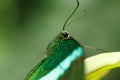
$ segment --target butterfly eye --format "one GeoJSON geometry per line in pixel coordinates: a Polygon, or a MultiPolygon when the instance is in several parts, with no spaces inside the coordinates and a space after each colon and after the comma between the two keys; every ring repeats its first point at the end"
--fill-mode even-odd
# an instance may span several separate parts
{"type": "Polygon", "coordinates": [[[65,31],[64,32],[63,30],[62,35],[64,38],[68,38],[69,37],[69,33],[65,31]]]}

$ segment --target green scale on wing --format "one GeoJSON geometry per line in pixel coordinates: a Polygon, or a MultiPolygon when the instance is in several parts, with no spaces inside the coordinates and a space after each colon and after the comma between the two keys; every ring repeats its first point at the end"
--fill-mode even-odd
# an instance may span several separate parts
{"type": "Polygon", "coordinates": [[[25,79],[26,80],[76,80],[74,79],[84,80],[84,65],[83,58],[84,56],[82,46],[75,40],[66,32],[62,32],[64,33],[60,33],[48,46],[47,51],[47,57],[44,58],[39,64],[35,66],[32,70],[27,76],[25,79]],[[67,56],[71,57],[69,59],[70,62],[65,63],[65,60],[69,57],[67,56]],[[51,72],[54,72],[56,69],[57,71],[57,68],[61,69],[59,72],[59,69],[56,73],[56,74],[51,72]],[[74,53],[75,52],[79,55],[74,55],[74,53]],[[78,49],[81,49],[79,50],[78,51],[77,53],[77,48],[78,49]],[[46,79],[47,77],[48,75],[48,79],[46,79]],[[49,78],[50,76],[51,78],[51,79],[49,78]],[[60,65],[63,64],[65,65],[60,65]],[[73,58],[74,56],[74,60],[73,58]],[[67,64],[67,68],[66,66],[67,64]],[[57,73],[57,77],[56,75],[57,73]],[[55,77],[57,78],[54,78],[55,77]]]}

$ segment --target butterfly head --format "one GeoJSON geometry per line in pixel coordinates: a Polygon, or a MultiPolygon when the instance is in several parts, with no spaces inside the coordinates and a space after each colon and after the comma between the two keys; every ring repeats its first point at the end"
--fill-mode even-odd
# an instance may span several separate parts
{"type": "Polygon", "coordinates": [[[70,36],[70,35],[67,31],[63,31],[60,35],[62,35],[63,40],[64,39],[68,39],[70,36]]]}
{"type": "Polygon", "coordinates": [[[47,48],[47,50],[53,48],[55,46],[60,44],[61,43],[65,43],[63,42],[67,40],[74,39],[70,36],[69,32],[65,31],[63,31],[57,35],[50,43],[47,48]]]}

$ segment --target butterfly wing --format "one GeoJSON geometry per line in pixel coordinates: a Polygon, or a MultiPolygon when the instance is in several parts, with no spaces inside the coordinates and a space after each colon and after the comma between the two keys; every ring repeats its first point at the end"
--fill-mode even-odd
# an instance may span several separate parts
{"type": "Polygon", "coordinates": [[[42,60],[39,64],[35,66],[25,79],[26,80],[76,80],[76,78],[80,79],[81,80],[85,80],[83,79],[84,71],[84,67],[83,69],[84,65],[83,58],[82,59],[83,55],[84,57],[83,52],[84,54],[83,49],[77,41],[70,37],[66,39],[61,38],[61,36],[57,37],[53,42],[51,46],[50,44],[51,48],[50,46],[47,51],[48,55],[45,59],[42,60]]]}

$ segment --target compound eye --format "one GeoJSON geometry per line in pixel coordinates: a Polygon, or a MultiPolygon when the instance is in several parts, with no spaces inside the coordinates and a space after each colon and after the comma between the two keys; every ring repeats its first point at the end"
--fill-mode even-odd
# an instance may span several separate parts
{"type": "Polygon", "coordinates": [[[65,31],[64,32],[63,30],[62,35],[64,38],[68,38],[69,37],[69,33],[65,31]]]}

